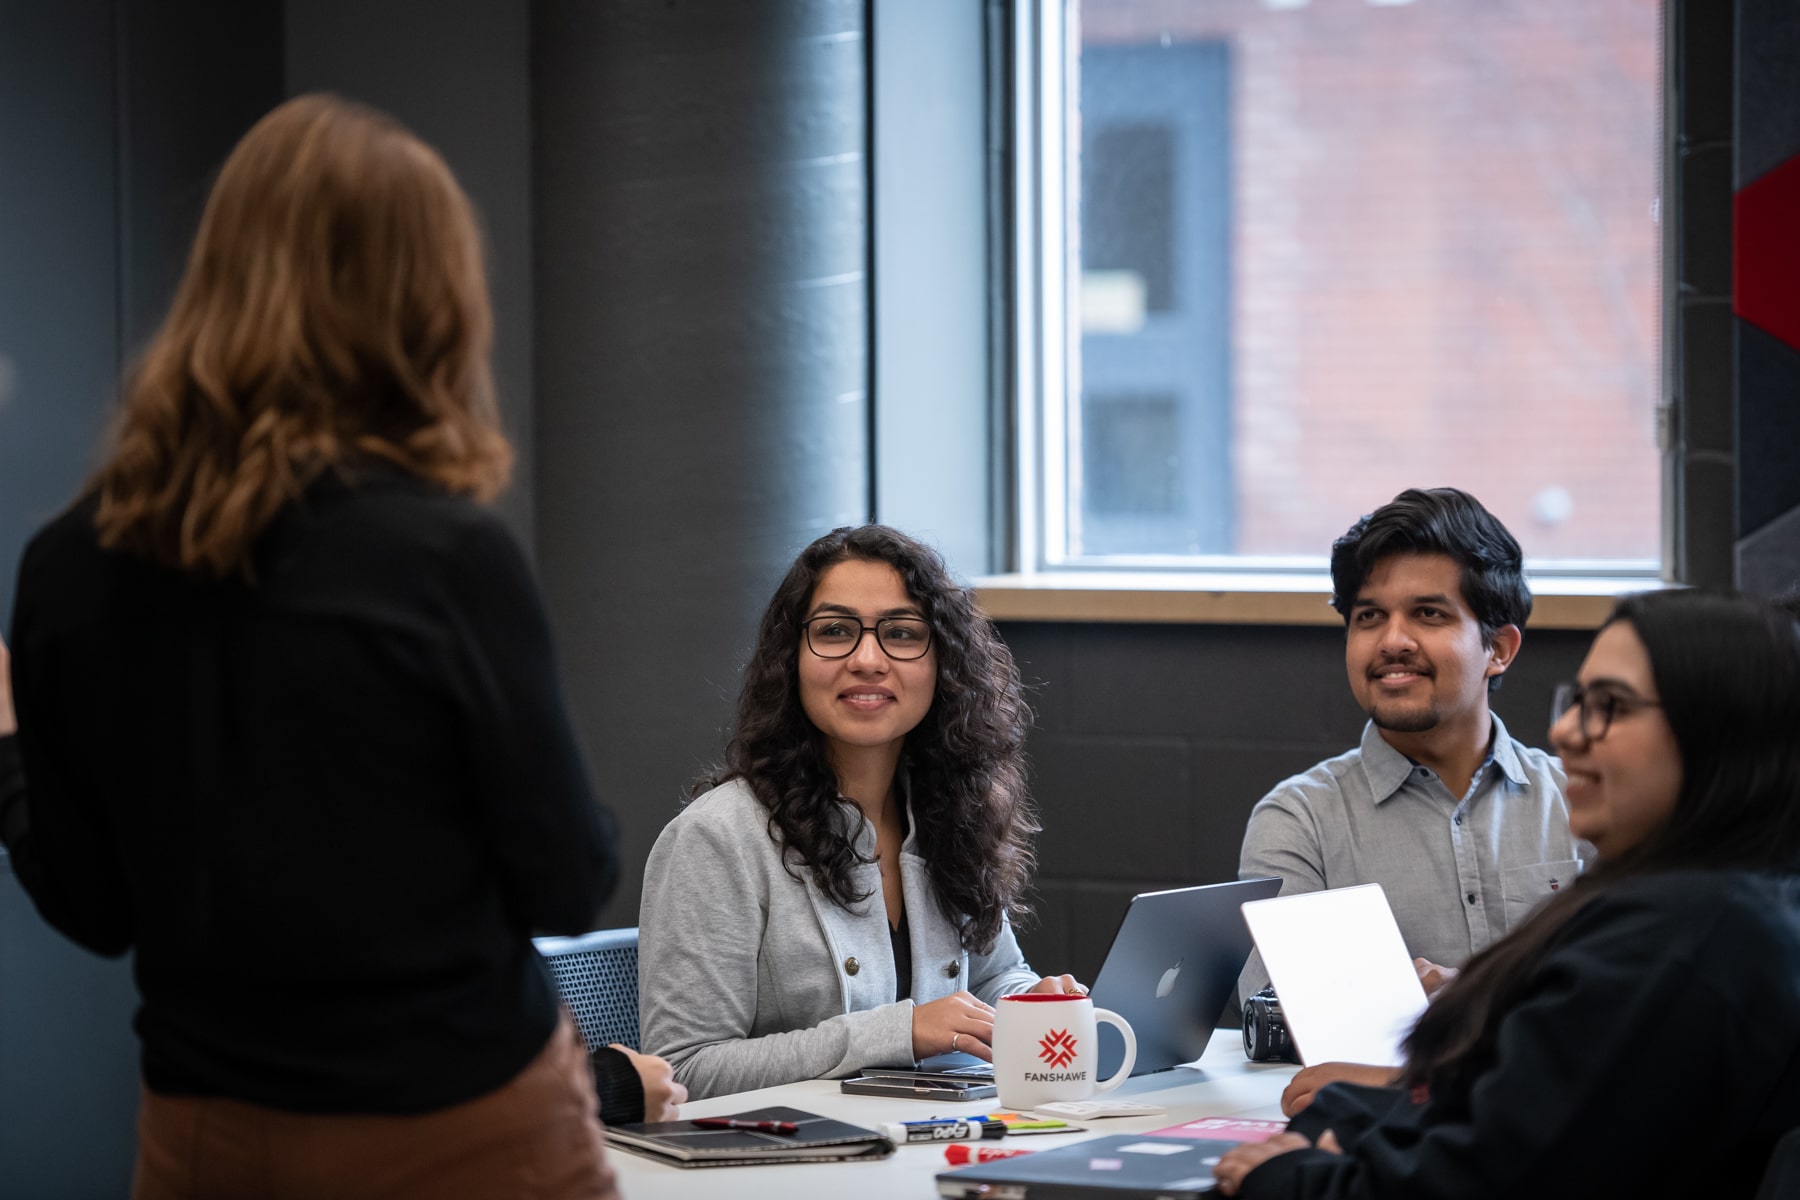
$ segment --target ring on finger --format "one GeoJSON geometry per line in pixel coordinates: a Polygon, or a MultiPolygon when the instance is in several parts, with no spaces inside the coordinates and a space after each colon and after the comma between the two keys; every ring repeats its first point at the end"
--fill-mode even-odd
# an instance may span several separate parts
{"type": "Polygon", "coordinates": [[[953,1034],[951,1045],[952,1052],[956,1052],[958,1043],[960,1037],[960,1033],[953,1034]]]}

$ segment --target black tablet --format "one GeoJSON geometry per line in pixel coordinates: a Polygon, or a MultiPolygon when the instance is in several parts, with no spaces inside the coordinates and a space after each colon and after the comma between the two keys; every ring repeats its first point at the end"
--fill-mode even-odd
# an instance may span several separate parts
{"type": "Polygon", "coordinates": [[[991,1075],[984,1077],[962,1077],[896,1069],[885,1070],[883,1074],[867,1073],[841,1080],[840,1091],[849,1094],[927,1099],[942,1102],[990,1098],[997,1095],[997,1087],[991,1075]]]}

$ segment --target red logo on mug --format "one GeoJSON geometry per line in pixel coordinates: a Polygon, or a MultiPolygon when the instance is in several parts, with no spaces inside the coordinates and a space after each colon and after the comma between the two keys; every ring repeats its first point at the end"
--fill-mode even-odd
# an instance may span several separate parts
{"type": "Polygon", "coordinates": [[[1076,1040],[1065,1030],[1052,1030],[1046,1038],[1040,1040],[1040,1059],[1054,1069],[1060,1069],[1066,1067],[1076,1055],[1076,1040]]]}

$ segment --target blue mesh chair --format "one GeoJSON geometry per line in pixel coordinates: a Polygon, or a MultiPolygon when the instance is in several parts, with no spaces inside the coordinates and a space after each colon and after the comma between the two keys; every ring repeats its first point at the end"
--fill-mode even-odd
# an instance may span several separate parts
{"type": "Polygon", "coordinates": [[[638,993],[638,927],[597,931],[574,937],[535,938],[536,947],[547,962],[563,1001],[571,1012],[589,1049],[616,1043],[636,1049],[639,1041],[638,993]]]}

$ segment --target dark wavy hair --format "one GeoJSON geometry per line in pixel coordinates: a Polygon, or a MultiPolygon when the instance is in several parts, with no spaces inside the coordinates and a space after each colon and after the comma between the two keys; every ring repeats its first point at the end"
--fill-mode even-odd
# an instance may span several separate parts
{"type": "MultiPolygon", "coordinates": [[[[1348,625],[1357,594],[1378,561],[1397,554],[1443,554],[1457,562],[1461,570],[1461,592],[1478,622],[1484,646],[1491,648],[1495,634],[1508,624],[1523,628],[1533,608],[1532,597],[1524,577],[1520,545],[1503,524],[1470,495],[1456,488],[1404,490],[1389,503],[1358,520],[1332,547],[1330,566],[1333,588],[1332,605],[1348,625]]],[[[1489,693],[1499,690],[1503,675],[1489,676],[1489,693]]]]}
{"type": "Polygon", "coordinates": [[[1526,981],[1562,928],[1587,904],[1626,881],[1655,872],[1699,869],[1800,870],[1800,629],[1787,611],[1730,592],[1672,590],[1625,597],[1607,621],[1629,623],[1647,650],[1662,710],[1674,734],[1683,769],[1674,812],[1665,824],[1629,850],[1598,863],[1519,928],[1474,957],[1431,1004],[1406,1042],[1408,1080],[1429,1085],[1434,1098],[1466,1099],[1477,1077],[1495,1061],[1500,1020],[1522,999],[1526,981]]]}
{"type": "Polygon", "coordinates": [[[797,671],[806,611],[821,575],[834,564],[853,559],[890,564],[930,625],[938,664],[934,700],[921,722],[905,738],[903,765],[910,779],[915,836],[943,911],[962,920],[961,945],[982,952],[990,951],[1009,913],[1014,919],[1030,912],[1024,897],[1034,863],[1033,836],[1039,829],[1027,789],[1023,745],[1031,718],[1012,657],[969,589],[956,582],[935,550],[887,526],[838,527],[803,550],[777,589],[760,622],[756,645],[745,671],[734,730],[722,766],[700,779],[692,795],[741,777],[769,812],[769,833],[785,849],[790,874],[803,864],[825,895],[846,908],[869,898],[855,890],[851,872],[859,860],[842,824],[842,800],[822,735],[803,712],[797,671]]]}

